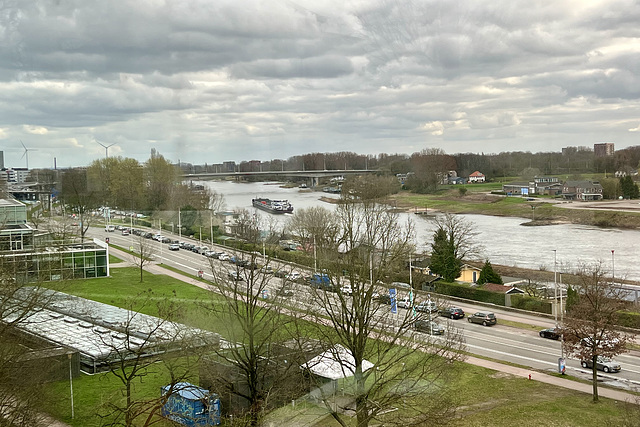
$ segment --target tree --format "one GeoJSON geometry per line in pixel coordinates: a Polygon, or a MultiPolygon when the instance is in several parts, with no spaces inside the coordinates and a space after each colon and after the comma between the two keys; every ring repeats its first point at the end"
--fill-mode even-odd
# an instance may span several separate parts
{"type": "Polygon", "coordinates": [[[0,262],[0,329],[0,398],[0,425],[27,427],[44,424],[40,412],[45,397],[43,392],[50,366],[43,364],[31,355],[33,342],[31,338],[20,331],[29,322],[31,315],[49,302],[50,294],[37,283],[30,283],[28,288],[16,278],[16,269],[22,269],[23,266],[8,263],[7,258],[1,257],[0,262]]]}
{"type": "Polygon", "coordinates": [[[131,256],[133,264],[140,270],[140,283],[144,282],[143,281],[143,275],[144,267],[152,262],[152,259],[155,252],[154,247],[150,239],[146,239],[143,235],[138,235],[136,239],[136,243],[135,252],[131,256]]]}
{"type": "Polygon", "coordinates": [[[634,183],[630,175],[620,178],[619,182],[620,192],[623,197],[627,199],[635,199],[639,197],[640,190],[638,188],[637,184],[634,183]]]}
{"type": "Polygon", "coordinates": [[[287,231],[294,236],[304,248],[310,248],[315,245],[316,248],[321,249],[332,244],[336,240],[339,229],[335,216],[331,211],[323,207],[312,207],[310,208],[304,208],[297,210],[287,223],[287,231]]]}
{"type": "Polygon", "coordinates": [[[218,337],[213,334],[206,336],[194,334],[192,329],[171,320],[176,318],[182,313],[182,307],[176,304],[174,299],[158,297],[149,290],[129,300],[126,319],[117,326],[118,334],[99,334],[96,344],[108,349],[103,359],[98,361],[106,365],[109,373],[117,378],[122,384],[121,393],[125,399],[111,399],[105,404],[104,411],[100,415],[105,426],[142,426],[147,427],[158,422],[159,412],[171,393],[179,391],[179,384],[191,380],[195,375],[202,351],[209,345],[217,347],[218,337]],[[167,374],[169,388],[168,393],[157,397],[137,394],[135,385],[147,376],[159,372],[167,374]],[[150,309],[157,311],[159,317],[146,316],[138,312],[150,309]]]}
{"type": "Polygon", "coordinates": [[[478,279],[476,284],[481,285],[487,283],[503,284],[503,281],[501,277],[493,268],[490,262],[486,260],[482,268],[478,279]]]}
{"type": "Polygon", "coordinates": [[[178,169],[167,160],[163,156],[152,150],[152,154],[148,161],[144,164],[144,179],[147,184],[146,197],[147,195],[147,208],[150,210],[167,209],[171,208],[170,204],[173,188],[178,184],[178,169]]]}
{"type": "Polygon", "coordinates": [[[468,257],[477,254],[479,250],[479,245],[473,240],[478,233],[473,229],[473,223],[453,214],[446,213],[435,218],[435,224],[436,226],[432,245],[432,250],[430,268],[432,272],[441,276],[445,281],[452,282],[459,276],[463,260],[468,257]]]}
{"type": "Polygon", "coordinates": [[[573,355],[583,361],[589,360],[593,363],[592,375],[593,403],[598,401],[597,371],[596,362],[598,358],[610,358],[627,351],[626,346],[631,336],[617,329],[619,312],[625,308],[624,296],[625,291],[619,286],[606,280],[604,271],[601,263],[589,266],[585,265],[580,267],[580,272],[572,286],[577,291],[577,301],[568,307],[567,315],[562,326],[563,340],[563,347],[567,354],[573,355]]]}
{"type": "MultiPolygon", "coordinates": [[[[288,354],[286,342],[294,337],[289,333],[294,320],[293,315],[283,315],[284,308],[280,301],[282,297],[272,294],[268,287],[270,276],[266,271],[270,261],[261,270],[257,269],[259,255],[252,253],[237,252],[235,268],[229,271],[217,260],[210,258],[212,281],[211,288],[215,294],[210,303],[203,306],[213,315],[223,320],[224,330],[220,331],[226,340],[232,344],[216,351],[216,356],[201,375],[201,379],[222,396],[232,396],[234,401],[229,410],[236,413],[234,420],[242,425],[258,426],[265,415],[282,403],[296,397],[304,383],[294,349],[288,354]],[[245,407],[245,411],[239,410],[238,407],[245,407]]],[[[253,221],[254,231],[245,229],[245,235],[253,238],[250,243],[258,243],[257,221],[253,221]]]]}
{"type": "Polygon", "coordinates": [[[100,202],[102,201],[99,190],[93,187],[89,181],[86,170],[77,168],[79,169],[70,169],[64,172],[62,176],[61,195],[64,202],[77,217],[79,222],[80,238],[84,241],[84,237],[94,217],[90,214],[92,210],[99,206],[100,202]]]}
{"type": "MultiPolygon", "coordinates": [[[[310,311],[314,336],[319,336],[327,352],[348,375],[343,384],[346,393],[351,394],[355,401],[356,426],[365,427],[375,421],[390,425],[436,425],[450,422],[454,406],[446,378],[451,372],[448,364],[463,357],[458,351],[463,347],[456,331],[450,329],[438,346],[429,338],[413,331],[413,322],[425,315],[414,315],[411,310],[403,311],[391,321],[387,305],[380,305],[374,298],[377,293],[388,290],[377,285],[406,268],[406,262],[413,249],[413,226],[411,222],[401,223],[398,214],[381,203],[389,194],[385,191],[375,193],[373,184],[367,189],[357,183],[346,184],[350,191],[344,191],[336,212],[336,223],[339,227],[339,234],[333,244],[317,252],[318,263],[317,284],[311,288],[310,311]],[[384,416],[393,408],[393,416],[384,416]],[[351,291],[341,291],[346,285],[351,291]],[[375,366],[368,370],[368,363],[375,366]]],[[[342,412],[334,406],[330,395],[322,394],[323,400],[335,421],[344,426],[351,425],[342,412]]],[[[308,363],[306,367],[313,371],[314,365],[308,363]]]]}

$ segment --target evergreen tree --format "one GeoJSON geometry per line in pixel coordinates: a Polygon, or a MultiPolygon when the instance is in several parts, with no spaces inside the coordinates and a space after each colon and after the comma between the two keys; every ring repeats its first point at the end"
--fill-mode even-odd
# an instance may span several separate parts
{"type": "Polygon", "coordinates": [[[487,259],[484,265],[481,270],[477,283],[480,285],[487,283],[503,284],[503,281],[500,275],[496,272],[494,270],[490,262],[487,259]]]}
{"type": "Polygon", "coordinates": [[[462,262],[456,255],[455,246],[453,241],[449,236],[447,232],[444,228],[438,228],[434,234],[434,240],[432,244],[432,252],[431,256],[430,269],[433,273],[441,276],[446,282],[453,282],[460,275],[462,262]]]}

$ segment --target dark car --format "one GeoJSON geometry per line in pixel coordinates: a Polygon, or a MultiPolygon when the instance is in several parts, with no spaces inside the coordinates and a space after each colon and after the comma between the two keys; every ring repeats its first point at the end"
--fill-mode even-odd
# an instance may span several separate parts
{"type": "Polygon", "coordinates": [[[426,320],[416,320],[414,323],[414,327],[417,331],[429,333],[433,335],[441,335],[445,333],[445,328],[435,322],[426,320]]]}
{"type": "Polygon", "coordinates": [[[171,239],[167,237],[163,237],[161,241],[163,243],[172,243],[172,240],[171,239]]]}
{"type": "Polygon", "coordinates": [[[439,314],[444,317],[447,317],[451,319],[460,319],[465,317],[465,313],[462,308],[456,307],[445,307],[447,308],[442,308],[439,310],[439,314]]]}
{"type": "Polygon", "coordinates": [[[556,340],[560,339],[561,335],[561,331],[559,329],[553,328],[547,328],[549,329],[544,329],[539,332],[540,337],[545,338],[556,340]]]}
{"type": "MultiPolygon", "coordinates": [[[[599,356],[598,355],[596,363],[596,368],[606,373],[613,372],[620,372],[621,368],[620,364],[616,361],[606,358],[599,356]]],[[[591,369],[593,365],[592,360],[582,360],[580,365],[584,368],[588,368],[591,369]]]]}
{"type": "Polygon", "coordinates": [[[469,323],[481,324],[485,326],[494,325],[497,323],[497,320],[494,313],[488,312],[478,312],[468,317],[469,323]]]}
{"type": "Polygon", "coordinates": [[[375,299],[378,303],[390,305],[391,303],[391,299],[389,295],[387,294],[379,294],[375,299]]]}

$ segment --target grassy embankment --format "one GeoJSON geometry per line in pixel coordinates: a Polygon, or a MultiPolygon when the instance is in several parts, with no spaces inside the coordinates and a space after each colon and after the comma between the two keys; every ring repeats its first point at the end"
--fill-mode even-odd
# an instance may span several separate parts
{"type": "MultiPolygon", "coordinates": [[[[452,366],[456,371],[453,397],[458,407],[458,418],[450,425],[459,426],[480,426],[491,425],[496,427],[517,425],[538,426],[584,426],[621,425],[627,414],[621,404],[607,399],[601,399],[601,404],[593,405],[589,395],[461,363],[452,366]]],[[[158,314],[152,305],[135,304],[137,298],[151,289],[155,298],[168,297],[184,306],[183,323],[212,330],[224,330],[218,320],[202,311],[196,301],[207,301],[212,295],[201,289],[178,281],[167,276],[145,274],[143,283],[139,283],[139,271],[134,268],[114,269],[112,278],[49,283],[52,287],[76,295],[114,305],[129,307],[133,300],[133,308],[152,315],[158,314]]],[[[74,426],[98,426],[106,421],[97,416],[105,402],[122,399],[122,386],[112,374],[100,374],[92,376],[84,375],[74,380],[75,420],[70,419],[69,381],[48,384],[47,390],[51,398],[43,402],[43,408],[54,416],[74,426]]],[[[135,384],[135,396],[157,396],[161,386],[168,382],[168,374],[161,365],[155,365],[154,371],[135,384]]],[[[272,422],[282,425],[286,419],[290,425],[298,425],[295,420],[309,420],[309,415],[323,412],[316,406],[303,404],[294,408],[284,407],[270,417],[272,422]]],[[[335,422],[328,418],[319,419],[314,415],[315,421],[307,425],[336,427],[335,422]]],[[[159,426],[170,426],[166,421],[160,421],[159,426]]],[[[338,386],[349,389],[346,383],[338,386]]],[[[197,382],[197,372],[192,379],[197,382]]]]}
{"type": "Polygon", "coordinates": [[[398,207],[410,210],[414,208],[464,214],[480,214],[487,215],[521,217],[531,220],[535,217],[535,221],[530,225],[543,225],[551,223],[571,223],[607,227],[630,228],[640,228],[640,213],[629,212],[588,210],[580,209],[565,209],[557,205],[558,200],[545,196],[535,197],[534,202],[521,197],[507,197],[500,195],[489,194],[490,191],[497,191],[501,190],[501,184],[483,184],[466,185],[467,192],[464,196],[459,193],[460,186],[446,186],[435,194],[417,194],[404,191],[392,197],[398,207]]]}

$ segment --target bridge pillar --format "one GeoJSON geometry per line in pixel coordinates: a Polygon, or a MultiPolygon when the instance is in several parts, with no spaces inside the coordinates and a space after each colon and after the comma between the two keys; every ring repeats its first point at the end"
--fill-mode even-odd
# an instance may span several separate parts
{"type": "Polygon", "coordinates": [[[316,177],[311,177],[311,187],[314,188],[318,185],[318,178],[316,177]]]}

